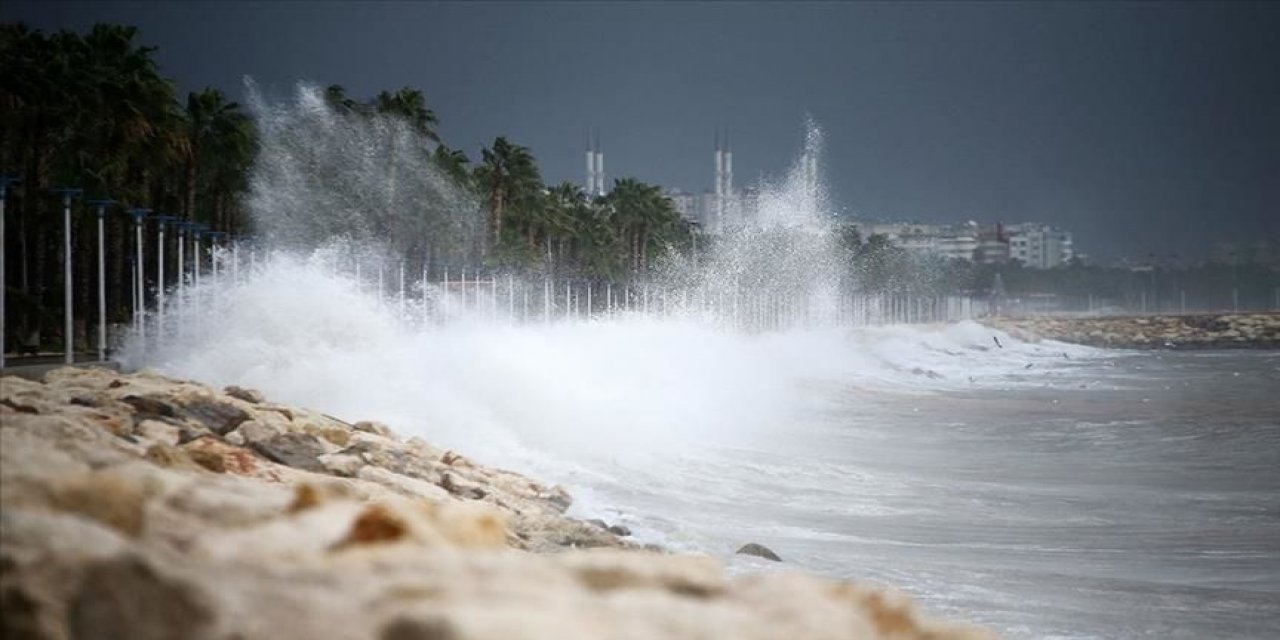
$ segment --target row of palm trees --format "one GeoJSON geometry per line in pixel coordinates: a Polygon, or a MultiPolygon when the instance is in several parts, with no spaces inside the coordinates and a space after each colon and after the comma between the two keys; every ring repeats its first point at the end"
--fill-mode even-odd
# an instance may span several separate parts
{"type": "MultiPolygon", "coordinates": [[[[152,48],[140,44],[136,27],[100,24],[82,34],[69,31],[45,33],[20,24],[1,24],[0,29],[0,173],[22,176],[9,190],[5,257],[8,326],[55,327],[61,306],[61,203],[49,190],[62,185],[82,188],[87,199],[108,198],[240,236],[254,232],[247,210],[251,171],[260,143],[254,123],[242,106],[212,87],[180,98],[175,83],[161,75],[152,48]]],[[[368,100],[357,100],[336,84],[323,92],[331,110],[345,118],[388,116],[402,120],[409,129],[391,128],[386,176],[389,185],[409,177],[396,175],[395,150],[415,145],[448,180],[477,203],[485,218],[483,233],[467,256],[472,265],[620,281],[648,271],[667,253],[697,247],[695,227],[684,221],[658,187],[632,179],[619,179],[610,194],[592,199],[573,184],[546,185],[530,150],[501,136],[481,151],[479,163],[445,144],[437,131],[438,120],[419,90],[382,91],[368,100]]],[[[110,291],[129,292],[136,268],[154,274],[155,264],[131,265],[131,219],[121,214],[107,218],[107,280],[110,291]]],[[[74,234],[76,309],[90,309],[93,233],[74,234]]],[[[127,321],[130,310],[127,295],[112,295],[108,315],[113,322],[127,321]]],[[[90,208],[78,205],[74,214],[88,221],[90,208]]],[[[435,242],[458,244],[457,238],[443,236],[435,242]]],[[[396,213],[389,198],[386,215],[396,213]]]]}
{"type": "MultiPolygon", "coordinates": [[[[500,136],[480,151],[480,162],[473,164],[464,152],[447,146],[437,132],[438,119],[426,105],[421,92],[410,88],[380,93],[367,101],[354,100],[339,84],[326,87],[324,95],[331,109],[340,116],[358,118],[379,115],[403,118],[418,135],[415,140],[430,157],[436,169],[453,181],[454,185],[474,197],[485,215],[484,236],[478,244],[478,258],[484,266],[528,270],[553,271],[600,279],[620,279],[647,272],[670,250],[688,250],[696,245],[697,228],[682,218],[660,188],[631,178],[619,179],[607,196],[592,199],[573,183],[545,184],[531,150],[500,136]]],[[[388,181],[394,181],[394,163],[388,162],[388,181]]]]}
{"type": "MultiPolygon", "coordinates": [[[[247,228],[241,200],[256,149],[254,124],[240,106],[215,89],[206,89],[179,99],[174,83],[160,75],[153,48],[140,45],[135,27],[99,24],[83,34],[66,31],[47,34],[18,23],[0,25],[0,172],[22,177],[9,191],[5,256],[8,327],[46,328],[62,307],[61,202],[48,191],[57,185],[82,188],[87,198],[110,198],[128,206],[144,207],[193,223],[202,223],[224,231],[241,232],[247,228]]],[[[132,224],[126,215],[109,216],[107,277],[112,291],[128,291],[132,278],[127,245],[132,224]]],[[[76,308],[89,309],[90,279],[94,273],[91,233],[76,233],[74,237],[76,308]]],[[[110,316],[115,322],[127,319],[130,307],[125,294],[111,297],[110,316]]],[[[77,207],[75,215],[88,219],[88,207],[77,207]]]]}

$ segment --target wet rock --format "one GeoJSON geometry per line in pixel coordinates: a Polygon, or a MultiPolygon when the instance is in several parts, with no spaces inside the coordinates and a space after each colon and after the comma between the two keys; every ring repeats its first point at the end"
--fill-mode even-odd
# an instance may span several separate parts
{"type": "Polygon", "coordinates": [[[559,512],[563,513],[572,505],[573,499],[563,487],[555,486],[543,493],[540,497],[545,500],[559,512]]]}
{"type": "Polygon", "coordinates": [[[159,399],[141,396],[130,395],[122,398],[122,401],[133,407],[140,418],[155,417],[175,417],[176,413],[173,406],[167,402],[159,399]]]}
{"type": "Polygon", "coordinates": [[[389,427],[382,423],[374,421],[360,421],[351,426],[354,430],[360,431],[374,434],[388,438],[394,438],[394,434],[389,427]]]}
{"type": "Polygon", "coordinates": [[[165,640],[201,637],[210,630],[215,619],[213,606],[199,590],[184,580],[164,575],[151,563],[137,557],[126,556],[96,563],[87,569],[82,585],[71,601],[68,614],[68,625],[71,637],[77,640],[113,640],[125,638],[132,640],[165,640]]]}
{"type": "Polygon", "coordinates": [[[285,433],[273,437],[268,440],[251,443],[251,447],[267,459],[293,468],[322,473],[327,470],[317,457],[327,453],[322,444],[313,436],[302,433],[285,433]]]}
{"type": "Polygon", "coordinates": [[[303,431],[306,433],[328,442],[338,447],[345,447],[349,445],[352,437],[350,431],[342,427],[326,425],[313,425],[309,424],[303,426],[303,431]]]}
{"type": "Polygon", "coordinates": [[[447,473],[443,473],[441,479],[439,486],[452,495],[467,499],[478,500],[483,498],[488,494],[485,490],[477,486],[456,481],[454,475],[447,473]]]}
{"type": "Polygon", "coordinates": [[[204,436],[191,441],[183,447],[194,462],[215,473],[229,473],[241,475],[254,474],[258,469],[260,460],[250,450],[223,442],[210,436],[204,436]]]}
{"type": "Polygon", "coordinates": [[[235,429],[242,423],[252,418],[248,413],[231,403],[204,397],[197,397],[188,400],[181,405],[179,409],[181,416],[194,420],[218,435],[224,435],[235,429]]]}
{"type": "Polygon", "coordinates": [[[736,551],[736,554],[749,555],[777,562],[781,562],[781,558],[774,552],[770,549],[757,543],[750,543],[743,546],[736,551]]]}
{"type": "Polygon", "coordinates": [[[616,524],[611,526],[607,527],[607,531],[621,537],[628,537],[632,535],[631,530],[625,526],[616,524]]]}
{"type": "Polygon", "coordinates": [[[17,413],[38,414],[39,410],[33,406],[21,403],[9,398],[0,399],[0,406],[3,406],[17,413]]]}
{"type": "Polygon", "coordinates": [[[231,385],[224,388],[223,392],[228,396],[239,399],[252,404],[258,404],[263,402],[265,398],[262,393],[254,389],[233,385],[231,385]]]}
{"type": "Polygon", "coordinates": [[[358,457],[353,455],[338,452],[338,453],[325,454],[318,457],[319,463],[330,473],[342,477],[355,477],[365,465],[364,461],[358,457]]]}
{"type": "Polygon", "coordinates": [[[342,450],[337,453],[357,457],[366,464],[380,467],[398,474],[435,483],[440,481],[440,473],[429,459],[404,448],[383,446],[377,443],[361,440],[342,450]]]}
{"type": "Polygon", "coordinates": [[[241,444],[248,444],[268,441],[275,437],[288,432],[289,431],[271,420],[248,420],[239,425],[236,430],[226,435],[236,436],[241,440],[241,444]]]}
{"type": "Polygon", "coordinates": [[[454,628],[446,619],[437,617],[435,618],[399,618],[386,625],[381,631],[380,640],[453,640],[459,637],[454,628]]]}

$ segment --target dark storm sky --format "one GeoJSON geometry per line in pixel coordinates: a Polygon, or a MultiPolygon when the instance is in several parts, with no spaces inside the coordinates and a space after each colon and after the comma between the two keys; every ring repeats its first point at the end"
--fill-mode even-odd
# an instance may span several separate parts
{"type": "Polygon", "coordinates": [[[500,133],[534,149],[548,181],[582,181],[585,129],[601,128],[608,173],[699,191],[711,186],[713,134],[717,124],[733,128],[737,184],[782,172],[799,147],[806,113],[827,131],[824,172],[842,212],[883,219],[1044,221],[1076,231],[1079,249],[1099,257],[1148,254],[1199,256],[1212,239],[1280,238],[1280,3],[1102,4],[999,3],[844,4],[392,3],[31,3],[8,0],[0,16],[44,29],[83,29],[99,20],[139,25],[144,43],[158,46],[162,71],[188,90],[211,84],[241,96],[246,75],[275,90],[287,90],[296,80],[343,84],[357,97],[406,85],[423,89],[448,142],[478,158],[478,148],[500,133]]]}

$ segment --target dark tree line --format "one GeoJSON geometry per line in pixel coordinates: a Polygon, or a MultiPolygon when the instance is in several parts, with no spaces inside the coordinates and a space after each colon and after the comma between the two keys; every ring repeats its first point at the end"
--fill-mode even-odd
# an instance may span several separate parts
{"type": "MultiPolygon", "coordinates": [[[[81,187],[86,198],[111,198],[121,203],[107,219],[108,255],[107,275],[112,292],[127,291],[132,269],[127,248],[132,222],[121,212],[125,206],[137,206],[237,233],[246,225],[240,200],[255,150],[254,126],[242,109],[216,89],[207,89],[179,99],[174,84],[160,75],[151,48],[138,44],[136,27],[99,24],[83,35],[67,31],[48,34],[17,24],[0,24],[0,169],[22,180],[9,188],[5,253],[8,326],[12,335],[43,329],[46,336],[57,332],[58,323],[49,321],[61,311],[62,257],[61,201],[49,193],[51,186],[81,187]]],[[[83,332],[91,303],[95,234],[80,232],[90,228],[91,212],[77,202],[74,264],[78,334],[83,332]]],[[[117,322],[127,318],[129,300],[112,295],[109,316],[117,322]]]]}
{"type": "MultiPolygon", "coordinates": [[[[162,76],[154,58],[155,48],[140,45],[136,27],[100,24],[83,34],[66,31],[46,33],[18,24],[0,24],[0,172],[22,178],[8,189],[5,252],[8,338],[40,332],[46,345],[59,342],[62,286],[61,202],[49,189],[61,186],[81,187],[84,197],[75,204],[74,254],[76,329],[79,345],[96,319],[93,213],[83,200],[109,198],[118,202],[107,217],[109,321],[127,322],[131,307],[133,221],[124,211],[136,206],[242,237],[254,232],[246,207],[251,172],[260,142],[253,121],[241,106],[212,87],[180,98],[174,82],[162,76]]],[[[478,202],[486,221],[477,245],[466,252],[472,267],[531,271],[597,279],[623,279],[647,272],[669,251],[694,247],[696,229],[681,218],[658,187],[624,177],[607,196],[592,199],[573,184],[545,185],[531,151],[501,136],[482,151],[478,163],[441,141],[437,119],[419,90],[384,91],[368,100],[356,100],[335,84],[324,92],[329,106],[342,117],[359,118],[379,114],[401,119],[427,143],[420,150],[447,179],[478,202]]],[[[156,286],[154,232],[149,227],[143,268],[148,288],[156,286]]],[[[386,178],[392,186],[398,178],[395,163],[387,163],[386,178]]],[[[417,247],[427,261],[432,247],[417,247]]],[[[396,215],[388,201],[386,215],[396,215]]],[[[392,146],[414,141],[391,140],[392,146]]]]}

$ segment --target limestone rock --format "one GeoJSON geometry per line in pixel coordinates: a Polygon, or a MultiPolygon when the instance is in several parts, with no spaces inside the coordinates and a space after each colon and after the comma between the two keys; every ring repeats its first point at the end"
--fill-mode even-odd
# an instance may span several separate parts
{"type": "Polygon", "coordinates": [[[224,393],[231,397],[239,399],[252,404],[261,404],[265,399],[262,393],[256,390],[234,385],[224,387],[224,393]]]}
{"type": "Polygon", "coordinates": [[[352,426],[356,430],[374,434],[389,438],[394,438],[394,435],[390,428],[380,422],[372,421],[359,421],[352,426]]]}
{"type": "Polygon", "coordinates": [[[767,547],[757,543],[748,543],[740,548],[734,553],[739,554],[753,556],[777,562],[782,560],[777,554],[767,547]]]}
{"type": "Polygon", "coordinates": [[[78,640],[112,640],[122,638],[134,640],[168,640],[174,638],[199,638],[210,629],[215,616],[212,603],[192,584],[166,575],[153,564],[138,557],[122,556],[93,564],[86,572],[82,585],[70,603],[68,621],[70,635],[78,640]]]}
{"type": "Polygon", "coordinates": [[[797,574],[774,573],[729,577],[714,558],[642,551],[624,526],[566,518],[569,492],[411,439],[401,442],[377,427],[358,428],[307,409],[266,406],[158,374],[56,369],[41,382],[3,380],[0,399],[0,605],[5,637],[61,638],[257,638],[350,640],[672,638],[915,640],[961,640],[990,637],[980,630],[927,618],[900,594],[797,574]]]}
{"type": "Polygon", "coordinates": [[[325,449],[315,437],[307,434],[299,433],[285,433],[273,437],[265,441],[251,442],[252,448],[269,460],[288,466],[308,471],[319,472],[325,472],[325,466],[319,461],[318,457],[326,453],[325,449]]]}

